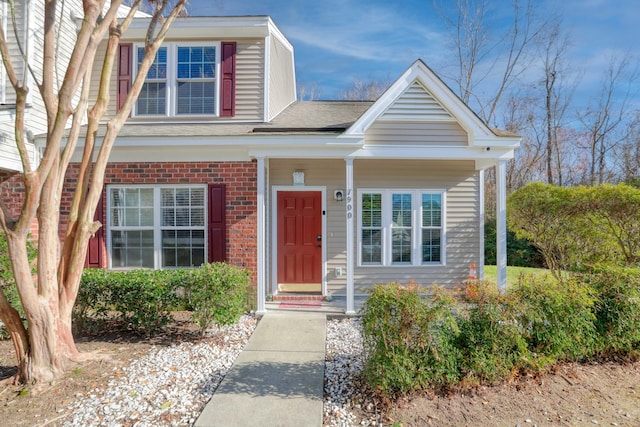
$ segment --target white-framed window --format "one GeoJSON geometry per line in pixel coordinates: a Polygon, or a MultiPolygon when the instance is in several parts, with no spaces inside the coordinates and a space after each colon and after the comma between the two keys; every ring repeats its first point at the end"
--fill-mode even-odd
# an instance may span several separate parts
{"type": "MultiPolygon", "coordinates": [[[[194,116],[218,116],[220,47],[218,43],[191,42],[193,43],[166,43],[158,49],[153,63],[148,72],[140,94],[136,102],[133,115],[139,117],[194,116]]],[[[134,59],[135,74],[144,56],[144,45],[134,45],[134,59]]]]}
{"type": "Polygon", "coordinates": [[[107,245],[109,253],[110,267],[114,269],[143,268],[165,268],[199,266],[206,261],[206,186],[202,185],[109,185],[107,189],[107,245]]]}
{"type": "Polygon", "coordinates": [[[360,266],[406,266],[439,265],[445,264],[445,190],[389,189],[359,189],[359,244],[358,257],[360,266]]]}

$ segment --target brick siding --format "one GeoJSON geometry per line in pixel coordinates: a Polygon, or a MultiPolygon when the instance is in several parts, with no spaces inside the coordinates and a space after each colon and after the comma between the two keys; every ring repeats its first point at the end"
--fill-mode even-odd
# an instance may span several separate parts
{"type": "MultiPolygon", "coordinates": [[[[256,221],[257,209],[257,163],[253,162],[167,162],[157,163],[145,162],[127,163],[117,162],[109,163],[105,175],[105,185],[114,184],[205,184],[214,183],[225,184],[226,192],[226,207],[225,211],[227,228],[226,245],[227,263],[249,269],[253,272],[253,283],[257,270],[257,225],[256,221]]],[[[77,180],[78,164],[70,165],[65,181],[65,188],[61,203],[61,230],[65,229],[67,216],[72,198],[72,191],[77,180]]],[[[106,221],[106,211],[102,214],[106,221]]],[[[105,200],[104,207],[105,211],[107,205],[105,200]]]]}

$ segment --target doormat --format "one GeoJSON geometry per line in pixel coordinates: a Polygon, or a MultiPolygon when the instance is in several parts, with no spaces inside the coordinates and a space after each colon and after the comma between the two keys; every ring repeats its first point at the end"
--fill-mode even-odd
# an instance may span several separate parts
{"type": "Polygon", "coordinates": [[[280,302],[279,308],[304,308],[317,307],[321,307],[321,301],[317,301],[307,300],[305,301],[284,301],[280,302]]]}

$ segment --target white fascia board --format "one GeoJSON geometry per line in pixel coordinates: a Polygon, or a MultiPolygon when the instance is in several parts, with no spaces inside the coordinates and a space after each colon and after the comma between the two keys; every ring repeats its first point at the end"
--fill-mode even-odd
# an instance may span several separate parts
{"type": "MultiPolygon", "coordinates": [[[[270,29],[269,23],[270,19],[268,16],[244,16],[242,17],[189,17],[176,19],[169,30],[167,37],[168,40],[175,39],[200,39],[205,38],[209,39],[218,38],[223,39],[246,38],[263,38],[269,35],[270,29]]],[[[136,18],[132,22],[125,35],[126,39],[144,39],[150,20],[149,18],[136,18]]]]}
{"type": "Polygon", "coordinates": [[[263,83],[263,122],[268,123],[270,120],[270,107],[271,89],[270,85],[271,57],[271,44],[270,35],[265,37],[264,44],[264,65],[263,76],[264,74],[263,83]]]}
{"type": "Polygon", "coordinates": [[[521,137],[501,137],[495,136],[491,138],[476,138],[473,145],[478,148],[495,147],[511,148],[514,149],[520,147],[521,137]]]}
{"type": "MultiPolygon", "coordinates": [[[[361,146],[362,139],[340,140],[334,136],[330,137],[323,135],[307,135],[303,136],[287,135],[277,135],[243,136],[214,136],[208,137],[196,136],[192,137],[182,136],[157,136],[125,137],[119,136],[116,141],[115,147],[127,147],[140,146],[149,147],[186,146],[205,146],[209,147],[228,146],[238,147],[241,146],[247,147],[258,146],[317,146],[336,145],[341,146],[361,146]]],[[[79,146],[84,146],[84,140],[82,139],[77,142],[79,146]]]]}
{"type": "Polygon", "coordinates": [[[0,169],[13,172],[22,172],[22,165],[20,161],[18,160],[8,159],[4,158],[0,158],[0,169]]]}
{"type": "Polygon", "coordinates": [[[355,151],[352,155],[353,158],[367,158],[371,159],[375,158],[386,159],[402,159],[467,160],[482,161],[486,160],[495,163],[499,160],[506,160],[513,157],[513,150],[509,149],[497,149],[488,151],[466,147],[434,146],[425,147],[407,146],[376,146],[374,147],[365,147],[355,151]]]}
{"type": "Polygon", "coordinates": [[[266,16],[268,21],[267,24],[268,26],[269,34],[274,36],[276,38],[293,54],[294,48],[293,46],[273,21],[270,16],[266,16]]]}
{"type": "Polygon", "coordinates": [[[0,111],[0,122],[10,121],[15,120],[15,112],[16,112],[15,108],[9,108],[1,110],[0,111]]]}
{"type": "Polygon", "coordinates": [[[256,147],[248,150],[249,156],[253,158],[260,158],[301,159],[343,159],[352,157],[354,151],[354,147],[342,147],[335,146],[331,147],[310,147],[302,149],[298,147],[263,147],[256,147]]]}

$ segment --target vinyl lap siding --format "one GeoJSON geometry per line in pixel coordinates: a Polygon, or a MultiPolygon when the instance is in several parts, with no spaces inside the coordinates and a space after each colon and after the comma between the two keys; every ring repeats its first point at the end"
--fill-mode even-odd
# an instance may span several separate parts
{"type": "Polygon", "coordinates": [[[446,193],[446,266],[356,267],[354,277],[356,295],[374,284],[398,281],[404,283],[412,279],[423,285],[439,284],[445,286],[455,286],[467,278],[470,262],[478,262],[480,250],[479,243],[479,206],[478,175],[472,162],[454,161],[401,161],[395,162],[371,160],[355,160],[354,165],[354,184],[356,188],[395,188],[444,189],[446,193]]]}
{"type": "Polygon", "coordinates": [[[402,145],[425,146],[466,146],[468,142],[468,136],[464,129],[458,124],[454,122],[421,122],[403,123],[378,121],[371,126],[367,132],[365,140],[367,145],[402,145]]]}
{"type": "Polygon", "coordinates": [[[235,119],[244,120],[258,121],[262,122],[264,118],[264,92],[265,48],[263,40],[241,40],[237,42],[236,73],[236,114],[235,119]]]}
{"type": "MultiPolygon", "coordinates": [[[[7,135],[7,138],[3,139],[0,145],[0,169],[15,171],[22,171],[22,165],[19,153],[15,144],[15,139],[13,138],[14,130],[14,122],[12,120],[6,122],[0,123],[0,135],[7,135]]],[[[30,143],[26,144],[30,159],[34,162],[35,160],[35,146],[30,143]]]]}
{"type": "Polygon", "coordinates": [[[414,120],[451,121],[455,119],[421,84],[416,81],[388,108],[380,118],[383,120],[414,120]]]}
{"type": "MultiPolygon", "coordinates": [[[[56,92],[62,87],[68,64],[71,57],[76,40],[77,29],[74,21],[72,21],[71,16],[83,17],[82,2],[68,2],[58,2],[56,16],[63,18],[55,21],[57,35],[56,64],[53,77],[54,81],[53,87],[56,92]]],[[[33,30],[36,32],[35,42],[33,67],[37,76],[42,82],[42,66],[43,38],[44,7],[42,2],[30,2],[34,7],[32,13],[32,22],[37,27],[33,30]]],[[[32,97],[33,110],[30,117],[29,126],[35,134],[45,133],[47,129],[46,118],[46,111],[42,99],[32,83],[32,97]]],[[[75,94],[74,106],[79,99],[80,91],[75,94]]]]}
{"type": "Polygon", "coordinates": [[[273,119],[277,115],[295,100],[295,85],[293,71],[293,52],[286,48],[278,38],[272,36],[270,39],[269,90],[268,103],[269,101],[269,120],[273,119]]]}
{"type": "MultiPolygon", "coordinates": [[[[355,267],[355,293],[361,295],[374,284],[399,281],[404,283],[412,279],[424,285],[438,284],[452,287],[467,278],[470,263],[479,260],[479,205],[478,176],[473,162],[451,161],[414,161],[354,160],[355,209],[358,216],[357,188],[446,189],[446,213],[447,249],[445,266],[397,267],[355,267]]],[[[327,229],[325,244],[327,252],[325,277],[328,292],[335,295],[344,295],[346,291],[346,237],[345,202],[338,202],[333,199],[333,190],[345,188],[345,162],[341,160],[282,160],[270,159],[268,188],[274,185],[287,186],[292,185],[292,174],[294,170],[305,170],[305,186],[326,186],[326,217],[327,229]],[[344,274],[337,278],[335,271],[339,266],[344,274]]],[[[267,260],[269,292],[273,289],[271,285],[273,258],[267,260]]],[[[270,230],[267,238],[268,252],[272,257],[272,235],[270,230]]],[[[269,190],[268,214],[271,218],[271,191],[269,190]]],[[[273,227],[270,221],[267,229],[273,227]]],[[[355,251],[356,257],[358,249],[356,245],[355,251]]]]}

